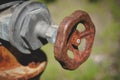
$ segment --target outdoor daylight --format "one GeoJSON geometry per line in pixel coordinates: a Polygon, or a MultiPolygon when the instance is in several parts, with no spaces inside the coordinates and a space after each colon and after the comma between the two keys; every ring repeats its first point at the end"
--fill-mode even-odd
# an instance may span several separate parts
{"type": "Polygon", "coordinates": [[[0,80],[120,80],[120,0],[1,0],[0,3],[0,80]]]}

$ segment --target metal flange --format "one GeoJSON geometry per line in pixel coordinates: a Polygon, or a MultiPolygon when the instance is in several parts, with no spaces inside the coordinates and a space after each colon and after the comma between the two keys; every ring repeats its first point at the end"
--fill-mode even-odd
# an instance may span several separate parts
{"type": "Polygon", "coordinates": [[[32,50],[35,50],[39,48],[48,42],[47,41],[45,38],[47,36],[45,35],[48,28],[49,27],[51,26],[51,18],[49,12],[47,8],[44,4],[36,2],[26,1],[28,2],[25,2],[16,7],[13,13],[9,23],[9,39],[10,43],[20,51],[27,54],[31,53],[32,50]]]}

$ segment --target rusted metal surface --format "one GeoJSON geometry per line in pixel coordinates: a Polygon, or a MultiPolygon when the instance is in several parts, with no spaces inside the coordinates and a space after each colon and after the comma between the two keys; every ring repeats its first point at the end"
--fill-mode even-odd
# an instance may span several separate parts
{"type": "Polygon", "coordinates": [[[62,66],[62,67],[66,69],[73,70],[79,67],[79,65],[86,61],[88,58],[90,54],[94,39],[95,33],[95,29],[94,25],[89,16],[86,12],[79,10],[77,11],[76,11],[71,15],[65,18],[64,19],[59,26],[56,40],[54,47],[55,58],[57,59],[62,66]],[[85,49],[82,51],[80,51],[78,47],[80,45],[80,41],[83,39],[87,40],[86,41],[85,49]],[[83,24],[85,28],[86,29],[82,32],[81,32],[77,30],[77,26],[79,23],[83,24]],[[74,58],[70,58],[67,53],[69,49],[71,51],[73,52],[74,58]]]}
{"type": "MultiPolygon", "coordinates": [[[[13,50],[13,49],[12,47],[10,51],[8,48],[7,48],[3,46],[0,46],[0,80],[27,80],[35,77],[36,76],[42,73],[44,70],[46,66],[47,61],[46,61],[45,57],[46,56],[41,53],[38,52],[40,51],[35,51],[37,52],[39,53],[34,53],[30,55],[25,55],[21,54],[20,55],[18,51],[16,51],[12,53],[11,54],[11,50],[13,50]]],[[[33,80],[35,79],[31,79],[33,80]]],[[[37,80],[36,78],[35,80],[37,80]]],[[[10,49],[10,46],[9,47],[10,49]]]]}

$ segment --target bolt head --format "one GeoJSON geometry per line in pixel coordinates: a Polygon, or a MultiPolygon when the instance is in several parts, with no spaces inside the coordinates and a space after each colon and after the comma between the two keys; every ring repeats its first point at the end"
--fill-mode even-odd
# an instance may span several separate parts
{"type": "Polygon", "coordinates": [[[79,45],[80,43],[80,39],[77,39],[77,41],[76,41],[79,45]]]}

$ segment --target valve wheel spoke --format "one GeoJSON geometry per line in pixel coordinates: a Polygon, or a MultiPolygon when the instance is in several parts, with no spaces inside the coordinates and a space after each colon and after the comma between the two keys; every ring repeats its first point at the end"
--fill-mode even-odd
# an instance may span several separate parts
{"type": "Polygon", "coordinates": [[[80,32],[80,34],[79,34],[81,39],[84,38],[85,38],[91,35],[92,33],[88,30],[84,30],[86,31],[80,32]]]}

